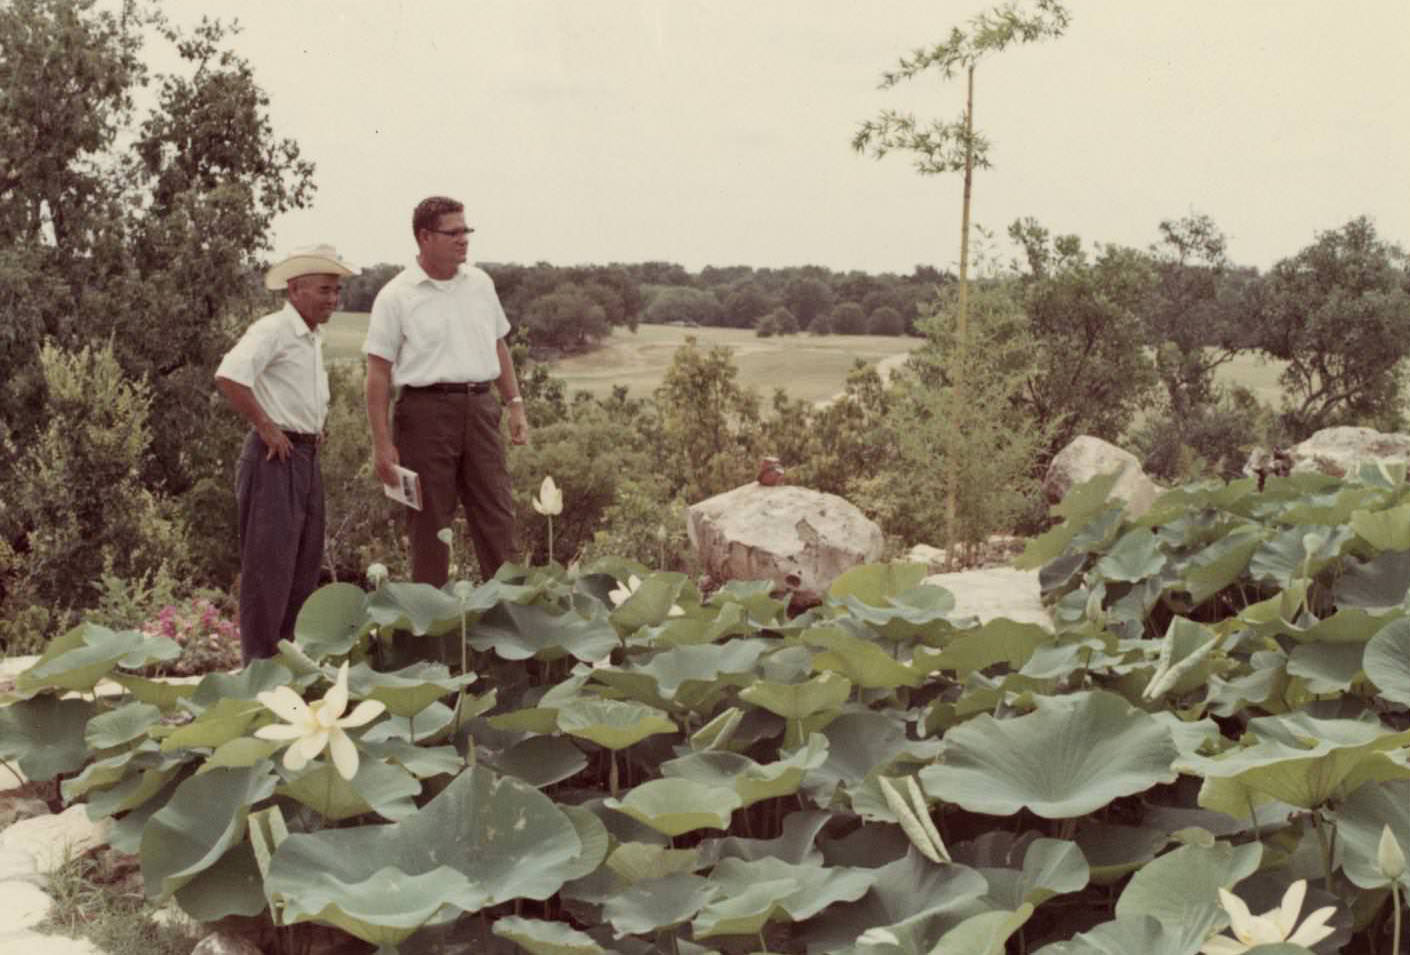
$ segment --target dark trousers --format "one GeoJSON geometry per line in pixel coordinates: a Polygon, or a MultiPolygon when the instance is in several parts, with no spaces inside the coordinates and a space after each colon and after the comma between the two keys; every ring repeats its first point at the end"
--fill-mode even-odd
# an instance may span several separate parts
{"type": "Polygon", "coordinates": [[[268,448],[253,429],[246,437],[239,463],[236,490],[238,503],[241,553],[240,632],[244,662],[276,654],[278,640],[292,637],[297,612],[318,584],[323,548],[325,522],[323,485],[316,444],[294,443],[288,460],[266,459],[268,448]]]}
{"type": "Polygon", "coordinates": [[[413,581],[443,586],[449,575],[449,548],[437,538],[438,531],[452,525],[458,502],[463,505],[482,576],[487,580],[512,556],[514,536],[512,492],[500,430],[501,407],[493,392],[444,393],[406,390],[398,400],[393,416],[394,436],[401,465],[420,474],[423,510],[408,509],[413,581]]]}

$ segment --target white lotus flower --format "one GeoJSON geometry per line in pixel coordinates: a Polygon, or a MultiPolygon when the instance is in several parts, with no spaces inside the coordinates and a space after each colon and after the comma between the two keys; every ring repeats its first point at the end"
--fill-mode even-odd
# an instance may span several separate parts
{"type": "MultiPolygon", "coordinates": [[[[630,575],[625,584],[621,583],[609,593],[609,597],[614,607],[618,607],[635,594],[640,587],[642,582],[636,575],[630,575]]],[[[677,604],[672,604],[666,617],[678,617],[684,615],[684,610],[677,604]]]]}
{"type": "Polygon", "coordinates": [[[327,747],[336,770],[346,780],[351,780],[357,771],[359,760],[357,748],[343,730],[367,724],[386,709],[380,701],[363,700],[349,716],[343,717],[348,701],[348,663],[343,662],[334,685],[321,700],[308,704],[290,687],[284,685],[257,695],[257,700],[287,723],[263,726],[254,733],[256,737],[268,740],[291,741],[282,763],[290,771],[299,771],[327,747]]]}
{"type": "Polygon", "coordinates": [[[1378,866],[1384,876],[1393,882],[1401,877],[1406,871],[1407,865],[1405,856],[1389,825],[1385,825],[1378,846],[1378,866]]]}
{"type": "Polygon", "coordinates": [[[1326,923],[1335,912],[1335,906],[1327,906],[1315,911],[1294,931],[1306,893],[1306,879],[1295,881],[1287,890],[1279,907],[1255,917],[1241,899],[1223,888],[1219,889],[1220,903],[1230,917],[1234,938],[1216,935],[1207,940],[1199,951],[1205,955],[1238,955],[1258,946],[1284,942],[1309,948],[1335,932],[1326,923]]]}
{"type": "Polygon", "coordinates": [[[550,516],[561,514],[563,507],[563,499],[561,490],[556,485],[551,476],[546,476],[541,484],[539,495],[532,500],[532,505],[535,511],[541,515],[550,516]]]}
{"type": "Polygon", "coordinates": [[[444,527],[437,532],[437,538],[444,544],[448,546],[452,545],[453,533],[451,527],[444,527]]]}
{"type": "Polygon", "coordinates": [[[378,562],[374,562],[367,567],[366,574],[367,579],[375,587],[388,578],[389,574],[388,568],[382,563],[378,562]]]}

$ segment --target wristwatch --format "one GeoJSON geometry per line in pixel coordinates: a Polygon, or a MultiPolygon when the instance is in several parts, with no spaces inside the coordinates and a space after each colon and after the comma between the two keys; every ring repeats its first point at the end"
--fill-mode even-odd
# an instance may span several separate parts
{"type": "Polygon", "coordinates": [[[518,404],[523,404],[524,400],[521,394],[516,394],[507,400],[507,404],[511,405],[518,404]]]}

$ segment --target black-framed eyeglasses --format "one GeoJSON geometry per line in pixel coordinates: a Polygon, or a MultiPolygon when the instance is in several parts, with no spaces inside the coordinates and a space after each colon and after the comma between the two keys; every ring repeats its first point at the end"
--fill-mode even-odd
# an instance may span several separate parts
{"type": "Polygon", "coordinates": [[[454,238],[459,238],[475,232],[475,228],[465,227],[453,229],[430,229],[429,231],[454,238]]]}

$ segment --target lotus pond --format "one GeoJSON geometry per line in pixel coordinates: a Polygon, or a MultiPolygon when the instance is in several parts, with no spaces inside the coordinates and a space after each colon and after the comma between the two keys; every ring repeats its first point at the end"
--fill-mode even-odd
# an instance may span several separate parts
{"type": "Polygon", "coordinates": [[[835,581],[822,605],[791,619],[766,583],[734,582],[703,598],[689,579],[611,560],[581,569],[509,567],[485,585],[332,584],[313,594],[279,657],[182,687],[141,675],[177,649],[165,638],[83,624],[53,641],[0,707],[0,756],[112,823],[112,845],[139,856],[148,896],[173,899],[199,922],[239,916],[267,921],[279,948],[293,953],[311,924],[331,925],[383,953],[807,952],[858,955],[1037,955],[1390,953],[1400,937],[1410,831],[1410,490],[1403,466],[1368,465],[1348,480],[1314,475],[1178,487],[1136,521],[1126,517],[1103,478],[1073,490],[1021,562],[1039,568],[1056,626],[967,619],[917,565],[861,566],[835,581]],[[118,699],[92,693],[104,678],[124,687],[118,699]]]}

